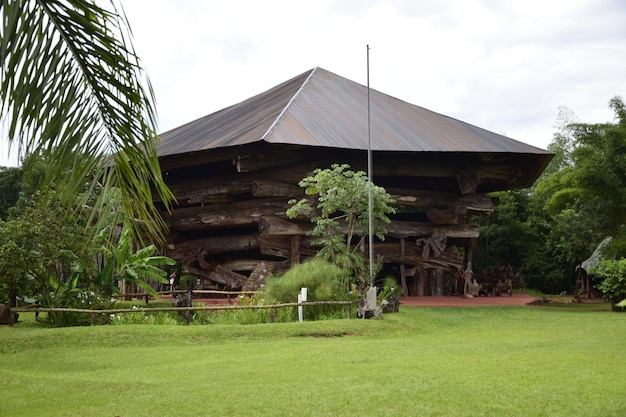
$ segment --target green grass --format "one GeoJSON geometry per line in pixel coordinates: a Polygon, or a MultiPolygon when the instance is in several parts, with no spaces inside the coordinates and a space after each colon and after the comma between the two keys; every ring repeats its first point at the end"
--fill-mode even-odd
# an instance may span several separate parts
{"type": "Polygon", "coordinates": [[[49,329],[17,324],[15,328],[0,327],[1,417],[23,416],[360,416],[622,416],[626,415],[626,380],[624,376],[626,315],[612,312],[509,307],[459,308],[402,308],[400,313],[386,315],[384,320],[336,320],[252,325],[162,326],[131,325],[49,329]]]}

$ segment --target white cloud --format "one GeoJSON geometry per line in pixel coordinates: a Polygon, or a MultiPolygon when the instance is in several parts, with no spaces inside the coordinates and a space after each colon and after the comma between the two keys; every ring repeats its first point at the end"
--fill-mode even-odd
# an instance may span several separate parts
{"type": "Polygon", "coordinates": [[[406,101],[540,147],[546,147],[551,140],[559,106],[567,106],[585,123],[613,121],[607,102],[615,95],[626,97],[626,25],[626,5],[620,0],[571,0],[567,2],[538,0],[265,0],[206,1],[202,0],[120,0],[133,29],[135,46],[147,69],[155,90],[161,131],[165,131],[250,97],[314,67],[319,66],[362,84],[366,84],[366,44],[370,45],[370,80],[372,88],[406,101]]]}

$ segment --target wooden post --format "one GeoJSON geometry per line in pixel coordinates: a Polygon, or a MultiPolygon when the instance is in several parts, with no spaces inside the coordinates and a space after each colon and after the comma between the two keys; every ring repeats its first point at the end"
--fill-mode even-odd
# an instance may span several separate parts
{"type": "Polygon", "coordinates": [[[275,321],[275,309],[273,306],[270,311],[270,323],[274,323],[275,321]]]}
{"type": "MultiPolygon", "coordinates": [[[[400,264],[401,286],[402,286],[403,296],[406,297],[409,295],[408,290],[408,288],[406,280],[406,267],[404,263],[400,264]]],[[[400,255],[401,259],[404,259],[405,255],[405,238],[401,238],[400,241],[400,255]]]]}
{"type": "Polygon", "coordinates": [[[434,292],[430,295],[437,296],[443,296],[444,294],[444,270],[440,268],[433,270],[433,286],[434,292]]]}
{"type": "Polygon", "coordinates": [[[415,274],[415,278],[417,281],[417,295],[420,296],[425,296],[425,291],[427,272],[421,270],[417,270],[415,274]]]}
{"type": "Polygon", "coordinates": [[[13,327],[14,323],[17,320],[14,320],[14,313],[11,312],[11,310],[10,305],[7,305],[8,315],[8,325],[9,327],[13,327]]]}
{"type": "Polygon", "coordinates": [[[290,258],[291,264],[292,266],[300,263],[300,256],[301,236],[299,235],[292,235],[291,237],[290,254],[290,258]]]}

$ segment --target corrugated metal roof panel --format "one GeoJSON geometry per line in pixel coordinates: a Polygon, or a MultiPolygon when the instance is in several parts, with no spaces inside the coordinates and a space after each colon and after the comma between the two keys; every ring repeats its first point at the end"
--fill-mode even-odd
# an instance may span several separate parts
{"type": "MultiPolygon", "coordinates": [[[[279,144],[296,144],[312,146],[362,150],[367,149],[367,88],[359,84],[317,67],[250,99],[162,134],[163,142],[158,145],[159,156],[171,155],[223,147],[242,145],[260,141],[279,144]]],[[[372,89],[370,93],[371,115],[371,146],[374,151],[431,152],[469,152],[549,154],[549,152],[469,124],[405,102],[372,89]]]]}

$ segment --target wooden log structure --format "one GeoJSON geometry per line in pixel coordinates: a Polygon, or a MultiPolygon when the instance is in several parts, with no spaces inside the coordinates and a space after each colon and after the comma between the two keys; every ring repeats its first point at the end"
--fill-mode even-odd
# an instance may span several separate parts
{"type": "Polygon", "coordinates": [[[306,196],[298,183],[319,168],[329,168],[334,164],[348,164],[353,171],[371,171],[374,183],[386,189],[395,200],[398,212],[391,216],[386,240],[371,242],[375,254],[382,255],[386,273],[399,274],[406,294],[444,294],[449,279],[467,280],[471,275],[471,251],[480,231],[471,218],[491,212],[498,202],[489,197],[489,192],[526,188],[532,185],[552,158],[550,153],[478,127],[426,110],[373,90],[366,92],[363,86],[320,68],[315,68],[241,102],[161,134],[157,149],[162,175],[177,201],[171,209],[154,195],[169,231],[165,253],[182,262],[206,285],[221,288],[238,286],[247,279],[258,263],[266,262],[268,273],[276,272],[315,255],[319,248],[311,245],[311,213],[290,220],[285,214],[291,200],[306,196]],[[373,145],[365,147],[364,96],[374,94],[373,145]],[[368,157],[370,148],[373,154],[371,168],[368,157]]]}
{"type": "MultiPolygon", "coordinates": [[[[246,286],[249,275],[262,261],[270,274],[285,271],[289,266],[315,256],[319,248],[313,245],[311,213],[290,220],[286,215],[290,200],[304,198],[304,193],[298,182],[322,164],[310,162],[306,158],[286,159],[291,164],[277,166],[276,157],[261,161],[257,155],[232,159],[236,169],[213,174],[218,168],[195,169],[189,176],[185,171],[172,171],[168,183],[178,202],[171,212],[162,212],[171,233],[165,253],[185,265],[185,273],[196,276],[204,289],[236,290],[246,286]]],[[[386,188],[406,214],[393,217],[391,223],[383,226],[388,230],[386,241],[376,241],[374,251],[385,263],[396,267],[405,295],[420,293],[441,293],[444,277],[459,277],[464,269],[463,257],[457,247],[467,247],[480,236],[478,226],[469,222],[471,215],[489,213],[496,203],[488,196],[475,190],[480,178],[487,178],[484,173],[461,173],[450,166],[439,166],[429,175],[448,176],[459,183],[451,189],[410,188],[405,180],[386,188]],[[440,242],[437,251],[426,250],[424,242],[432,241],[436,235],[440,242]]],[[[404,170],[415,171],[406,164],[400,164],[393,173],[404,170]]],[[[398,182],[381,174],[382,183],[398,182]]]]}

